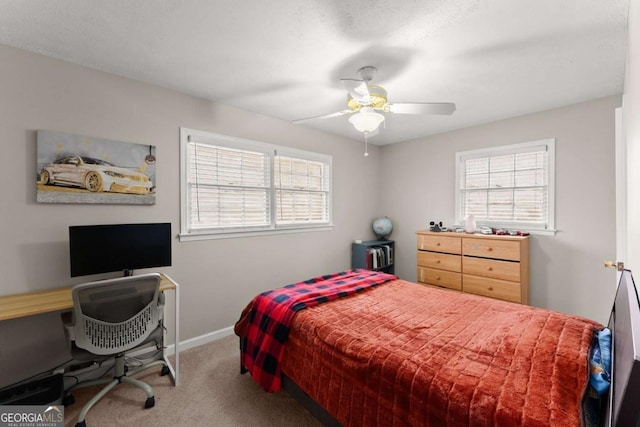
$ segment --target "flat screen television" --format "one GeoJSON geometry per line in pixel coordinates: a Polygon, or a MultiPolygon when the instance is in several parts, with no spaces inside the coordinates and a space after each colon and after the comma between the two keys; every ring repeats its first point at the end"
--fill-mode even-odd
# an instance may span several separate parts
{"type": "Polygon", "coordinates": [[[69,232],[70,265],[71,277],[90,275],[102,273],[121,271],[126,275],[131,275],[134,269],[151,268],[171,265],[171,223],[140,223],[138,224],[125,224],[70,226],[69,232]]]}

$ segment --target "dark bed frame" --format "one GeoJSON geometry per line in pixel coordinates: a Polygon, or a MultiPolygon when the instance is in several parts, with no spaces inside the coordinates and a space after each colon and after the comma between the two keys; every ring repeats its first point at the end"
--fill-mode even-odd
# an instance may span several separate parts
{"type": "Polygon", "coordinates": [[[638,400],[640,396],[640,305],[636,287],[630,270],[624,270],[621,276],[608,326],[612,332],[612,383],[604,411],[603,426],[608,427],[615,427],[636,426],[640,425],[640,404],[638,400]]]}
{"type": "MultiPolygon", "coordinates": [[[[640,427],[640,360],[640,302],[631,271],[624,270],[621,276],[608,325],[612,332],[612,372],[611,376],[612,384],[608,395],[604,397],[604,405],[600,425],[604,427],[640,427]]],[[[308,395],[294,382],[294,381],[282,374],[282,388],[295,399],[325,426],[332,427],[342,426],[330,413],[308,395]]],[[[241,373],[245,373],[246,369],[241,365],[241,373]]]]}

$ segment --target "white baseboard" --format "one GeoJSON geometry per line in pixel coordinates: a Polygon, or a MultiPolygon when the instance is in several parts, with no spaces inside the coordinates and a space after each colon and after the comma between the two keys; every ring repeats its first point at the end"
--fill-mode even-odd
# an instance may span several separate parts
{"type": "MultiPolygon", "coordinates": [[[[234,334],[234,326],[230,326],[225,328],[215,331],[196,337],[180,342],[179,345],[180,352],[206,344],[234,334]]],[[[174,350],[174,345],[170,345],[166,347],[168,350],[166,354],[172,354],[174,350]]]]}

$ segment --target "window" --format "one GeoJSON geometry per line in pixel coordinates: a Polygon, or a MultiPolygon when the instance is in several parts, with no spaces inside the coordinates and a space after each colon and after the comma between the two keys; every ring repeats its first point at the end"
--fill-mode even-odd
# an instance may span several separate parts
{"type": "Polygon", "coordinates": [[[458,223],[463,223],[467,215],[473,215],[478,225],[554,234],[554,166],[555,138],[518,144],[456,153],[456,218],[458,223]]]}
{"type": "Polygon", "coordinates": [[[181,128],[181,203],[182,207],[181,230],[181,240],[228,237],[251,234],[326,229],[331,226],[331,156],[189,129],[181,128]]]}
{"type": "Polygon", "coordinates": [[[276,225],[291,225],[313,223],[326,223],[329,216],[328,209],[329,205],[328,200],[328,169],[327,164],[316,160],[310,160],[293,156],[278,155],[278,150],[274,158],[275,170],[275,186],[276,225]]]}

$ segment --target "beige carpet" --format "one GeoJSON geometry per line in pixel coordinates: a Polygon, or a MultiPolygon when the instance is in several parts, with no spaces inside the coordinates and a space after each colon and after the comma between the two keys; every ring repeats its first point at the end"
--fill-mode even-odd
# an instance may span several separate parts
{"type": "MultiPolygon", "coordinates": [[[[152,409],[143,409],[146,396],[142,390],[121,383],[90,410],[86,419],[87,427],[135,426],[139,427],[190,426],[321,426],[318,421],[285,392],[265,393],[248,374],[239,375],[239,354],[237,337],[229,336],[214,342],[180,353],[180,385],[175,388],[169,376],[159,377],[159,368],[153,368],[134,377],[143,380],[154,388],[156,403],[152,409]]],[[[75,390],[76,403],[65,408],[65,427],[75,426],[80,408],[98,391],[98,386],[75,390]]]]}

